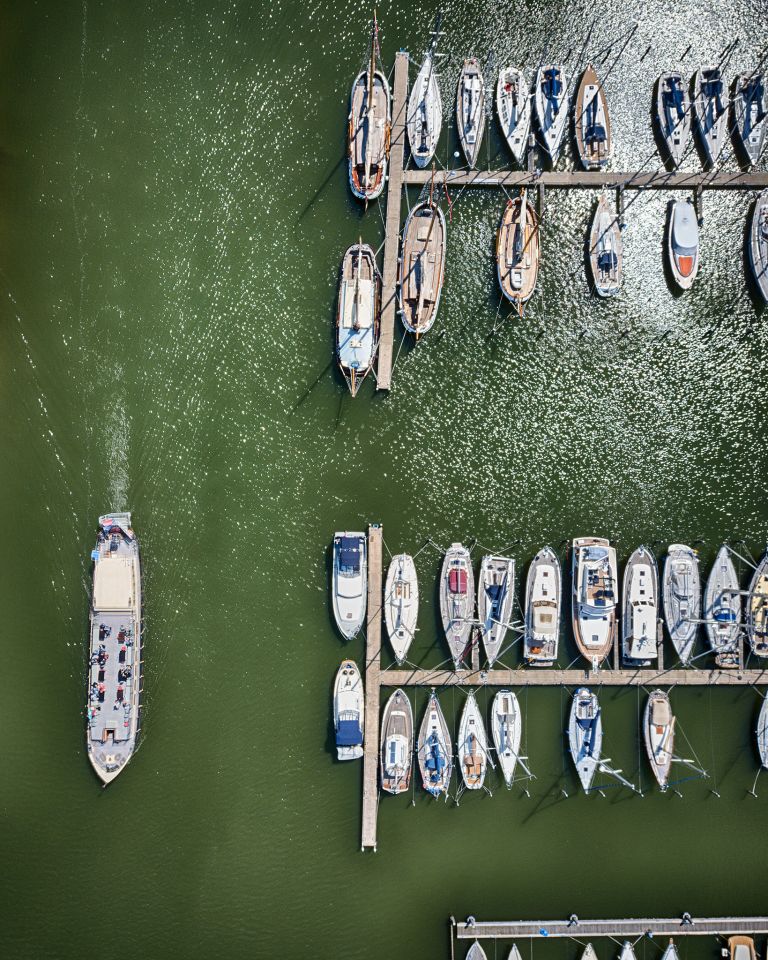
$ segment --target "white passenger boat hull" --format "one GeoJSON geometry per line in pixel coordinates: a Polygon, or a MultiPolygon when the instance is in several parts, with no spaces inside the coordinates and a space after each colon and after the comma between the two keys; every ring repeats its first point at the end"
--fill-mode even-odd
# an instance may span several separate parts
{"type": "Polygon", "coordinates": [[[723,546],[719,551],[707,582],[704,598],[704,616],[710,647],[716,656],[716,662],[719,667],[737,668],[739,664],[738,643],[742,613],[738,579],[734,565],[727,548],[723,546]]]}
{"type": "Polygon", "coordinates": [[[387,631],[398,665],[403,663],[413,640],[417,626],[419,599],[418,582],[413,558],[407,554],[399,554],[392,558],[389,568],[385,587],[384,616],[387,631]]]}
{"type": "Polygon", "coordinates": [[[596,669],[613,649],[617,628],[618,587],[616,551],[605,538],[578,538],[573,541],[572,556],[572,625],[577,646],[585,659],[596,669]]]}
{"type": "Polygon", "coordinates": [[[658,584],[658,573],[656,559],[647,547],[639,547],[630,557],[625,568],[623,590],[622,648],[624,662],[632,666],[648,666],[658,658],[658,607],[659,603],[658,584]]]}
{"type": "Polygon", "coordinates": [[[665,621],[670,638],[683,665],[690,663],[694,653],[698,629],[698,621],[701,617],[701,588],[698,557],[689,546],[678,544],[670,544],[664,565],[663,586],[663,597],[665,621]]]}
{"type": "Polygon", "coordinates": [[[523,72],[513,67],[508,67],[500,70],[496,91],[496,107],[503,135],[516,161],[522,163],[526,152],[531,122],[531,97],[528,83],[523,72]]]}
{"type": "Polygon", "coordinates": [[[691,200],[681,200],[670,203],[669,210],[666,247],[668,261],[673,279],[677,286],[684,291],[691,288],[699,270],[699,229],[695,210],[691,200]]]}
{"type": "Polygon", "coordinates": [[[669,775],[674,755],[674,737],[675,719],[672,713],[669,698],[666,692],[658,689],[651,692],[646,703],[643,720],[643,730],[645,746],[652,772],[662,790],[667,789],[669,775]]]}
{"type": "Polygon", "coordinates": [[[515,564],[513,559],[496,556],[484,556],[481,562],[477,594],[478,618],[480,625],[480,631],[489,666],[493,665],[501,651],[512,615],[515,581],[515,564]]]}
{"type": "Polygon", "coordinates": [[[570,753],[583,788],[586,792],[591,788],[595,774],[600,765],[602,746],[602,723],[601,712],[596,695],[586,688],[580,688],[574,695],[570,715],[568,733],[570,753]]]}
{"type": "Polygon", "coordinates": [[[335,534],[333,548],[332,603],[335,620],[341,634],[347,639],[353,638],[361,629],[365,618],[367,599],[367,543],[365,534],[358,532],[340,532],[335,534]],[[356,549],[358,556],[352,556],[356,549]]]}
{"type": "Polygon", "coordinates": [[[544,547],[534,558],[528,570],[526,586],[524,647],[524,659],[532,665],[545,666],[553,664],[558,656],[562,592],[562,579],[560,563],[554,551],[549,547],[544,547]]]}
{"type": "Polygon", "coordinates": [[[483,786],[488,764],[488,747],[487,736],[481,714],[475,698],[474,691],[469,691],[460,720],[458,742],[458,761],[465,787],[471,790],[480,790],[483,786]]]}
{"type": "Polygon", "coordinates": [[[446,553],[442,567],[440,583],[440,608],[443,625],[452,659],[457,667],[467,657],[472,630],[475,602],[473,573],[469,551],[461,544],[454,542],[446,553]]]}
{"type": "Polygon", "coordinates": [[[337,758],[341,761],[360,759],[363,755],[364,717],[365,698],[362,678],[356,663],[348,659],[341,662],[334,686],[334,726],[336,733],[337,758]]]}
{"type": "Polygon", "coordinates": [[[507,690],[501,690],[495,695],[492,706],[492,735],[499,764],[507,786],[511,786],[519,756],[522,731],[522,718],[518,700],[514,692],[507,690]]]}

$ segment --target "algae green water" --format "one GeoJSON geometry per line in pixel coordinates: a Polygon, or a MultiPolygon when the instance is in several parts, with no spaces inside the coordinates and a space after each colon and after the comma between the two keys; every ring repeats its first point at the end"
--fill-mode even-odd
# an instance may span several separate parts
{"type": "MultiPolygon", "coordinates": [[[[706,564],[727,537],[759,554],[767,538],[766,327],[746,289],[741,254],[748,195],[705,196],[702,275],[685,298],[670,294],[660,265],[666,196],[641,194],[627,211],[625,290],[613,304],[590,298],[583,274],[583,239],[594,195],[548,193],[539,290],[522,321],[499,309],[491,251],[503,196],[469,191],[452,197],[446,284],[436,330],[416,349],[402,347],[390,397],[375,396],[369,383],[353,403],[330,362],[336,281],[341,254],[360,235],[377,247],[382,238],[380,206],[363,211],[348,195],[344,157],[347,90],[365,55],[370,10],[353,3],[51,2],[5,4],[0,33],[0,529],[2,533],[0,708],[0,955],[6,958],[142,957],[446,957],[448,915],[490,918],[765,913],[767,781],[749,795],[759,763],[751,736],[760,701],[754,689],[673,691],[680,727],[710,779],[689,779],[664,797],[654,790],[637,742],[638,692],[603,689],[606,752],[647,795],[607,786],[604,795],[580,796],[562,746],[568,692],[524,692],[526,750],[537,779],[528,787],[442,805],[421,796],[381,799],[378,853],[359,853],[361,764],[335,762],[329,714],[333,674],[345,652],[362,660],[362,641],[341,645],[328,606],[328,548],[333,531],[381,520],[388,548],[416,552],[428,538],[511,548],[523,565],[543,543],[596,532],[616,538],[623,559],[637,543],[701,540],[706,564]],[[83,716],[90,553],[100,512],[131,508],[143,548],[146,604],[145,705],[142,742],[129,767],[108,790],[101,790],[85,757],[83,716]]],[[[614,170],[640,166],[654,149],[649,123],[650,85],[661,69],[716,60],[728,41],[741,38],[728,71],[754,67],[764,50],[766,2],[678,6],[652,1],[638,5],[447,3],[442,78],[447,118],[461,59],[471,53],[536,67],[544,50],[575,65],[596,16],[585,50],[606,73],[616,139],[614,170]],[[633,16],[639,31],[611,70],[633,16]]],[[[409,2],[379,6],[385,61],[403,46],[420,55],[435,11],[409,2]]],[[[438,551],[428,546],[417,558],[424,602],[413,660],[434,665],[447,655],[434,612],[438,551]]],[[[522,952],[572,960],[575,944],[535,943],[522,952]]],[[[682,957],[715,957],[716,944],[685,942],[682,957]]],[[[446,690],[442,703],[454,722],[464,695],[446,690]]],[[[657,960],[661,944],[644,940],[640,960],[657,960]]],[[[485,153],[506,164],[501,143],[490,137],[485,153]]],[[[615,956],[616,945],[601,943],[600,960],[615,956]]]]}

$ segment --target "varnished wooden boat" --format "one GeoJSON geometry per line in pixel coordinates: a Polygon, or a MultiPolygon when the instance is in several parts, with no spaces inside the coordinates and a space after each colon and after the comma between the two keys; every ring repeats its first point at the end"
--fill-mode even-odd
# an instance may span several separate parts
{"type": "Polygon", "coordinates": [[[403,324],[407,330],[418,337],[429,331],[435,322],[444,278],[446,235],[445,217],[436,203],[426,200],[413,208],[406,221],[403,233],[402,252],[399,268],[399,293],[403,324]]]}
{"type": "Polygon", "coordinates": [[[371,46],[371,57],[366,69],[356,77],[351,90],[348,135],[348,157],[350,186],[355,196],[366,201],[374,199],[380,195],[384,187],[390,143],[391,121],[391,97],[389,84],[384,73],[376,68],[376,54],[378,43],[378,27],[374,17],[374,28],[371,46]]]}
{"type": "Polygon", "coordinates": [[[497,274],[500,287],[505,297],[512,302],[517,304],[520,312],[535,291],[540,253],[538,225],[538,218],[532,205],[527,202],[527,191],[523,189],[519,197],[509,201],[504,211],[497,238],[497,274]]]}
{"type": "Polygon", "coordinates": [[[611,126],[607,101],[603,87],[591,63],[583,72],[575,103],[574,130],[578,154],[583,167],[587,170],[598,170],[606,167],[612,151],[612,143],[611,126]]]}
{"type": "Polygon", "coordinates": [[[382,789],[394,795],[407,791],[410,786],[413,754],[413,715],[410,702],[403,689],[398,689],[393,692],[386,705],[382,720],[380,752],[380,772],[382,789]]]}
{"type": "Polygon", "coordinates": [[[746,623],[747,633],[752,652],[755,656],[763,658],[768,657],[768,552],[766,552],[754,572],[748,594],[746,605],[746,623]]]}
{"type": "Polygon", "coordinates": [[[475,57],[464,61],[458,82],[456,112],[456,120],[459,139],[464,153],[470,168],[475,167],[485,128],[485,85],[479,61],[475,57]]]}

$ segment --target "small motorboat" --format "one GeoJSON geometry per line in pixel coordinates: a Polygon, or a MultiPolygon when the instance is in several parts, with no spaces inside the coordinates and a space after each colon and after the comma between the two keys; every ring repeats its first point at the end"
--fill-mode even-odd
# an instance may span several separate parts
{"type": "Polygon", "coordinates": [[[731,123],[735,143],[742,160],[750,167],[758,164],[764,145],[768,128],[768,93],[766,89],[765,78],[762,74],[753,72],[739,75],[735,78],[731,103],[731,123]]]}
{"type": "Polygon", "coordinates": [[[485,128],[485,86],[480,63],[475,57],[465,60],[459,77],[457,93],[456,120],[459,139],[470,169],[475,167],[485,128]]]}
{"type": "Polygon", "coordinates": [[[658,612],[659,608],[658,571],[655,557],[648,548],[641,546],[632,553],[625,567],[623,589],[622,648],[624,662],[633,666],[649,666],[658,656],[658,612]]]}
{"type": "Polygon", "coordinates": [[[673,940],[670,938],[668,945],[663,952],[661,960],[680,960],[679,953],[673,940]]]}
{"type": "Polygon", "coordinates": [[[517,304],[520,314],[535,290],[540,256],[538,218],[534,208],[527,200],[527,189],[522,189],[519,196],[508,201],[499,227],[496,253],[498,282],[505,297],[510,301],[517,304]]]}
{"type": "Polygon", "coordinates": [[[562,579],[560,563],[554,551],[548,546],[537,553],[529,567],[526,584],[524,648],[523,654],[525,661],[533,665],[550,665],[556,661],[558,653],[562,588],[562,579]]]}
{"type": "Polygon", "coordinates": [[[332,599],[333,611],[337,626],[345,639],[351,639],[359,632],[365,619],[367,596],[367,559],[365,534],[358,532],[339,532],[334,535],[333,550],[332,599]]]}
{"type": "Polygon", "coordinates": [[[525,156],[531,121],[531,99],[529,86],[523,72],[512,66],[500,70],[496,92],[496,107],[503,134],[516,161],[521,164],[525,156]]]}
{"type": "Polygon", "coordinates": [[[692,126],[691,105],[686,84],[680,72],[667,72],[660,75],[657,85],[655,104],[655,117],[669,159],[674,167],[679,166],[688,148],[692,126]]]}
{"type": "Polygon", "coordinates": [[[768,768],[768,696],[764,696],[758,718],[756,729],[756,737],[759,755],[763,767],[768,768]]]}
{"type": "Polygon", "coordinates": [[[746,605],[746,629],[752,652],[755,656],[763,658],[768,656],[768,552],[766,552],[754,572],[750,585],[746,605]]]}
{"type": "Polygon", "coordinates": [[[580,651],[587,661],[596,669],[612,650],[617,628],[618,589],[616,552],[607,539],[590,537],[574,539],[572,551],[572,622],[575,640],[580,651]]]}
{"type": "Polygon", "coordinates": [[[349,659],[342,661],[336,677],[334,688],[334,724],[336,735],[337,756],[340,761],[358,759],[363,756],[364,719],[364,689],[361,675],[357,666],[353,661],[349,659]]]}
{"type": "Polygon", "coordinates": [[[624,941],[619,957],[619,960],[636,960],[636,955],[632,944],[628,941],[624,941]]]}
{"type": "Polygon", "coordinates": [[[430,697],[420,728],[417,747],[418,761],[423,783],[424,789],[435,797],[447,792],[452,772],[452,743],[450,733],[437,698],[433,691],[430,697]]]}
{"type": "Polygon", "coordinates": [[[338,302],[336,350],[338,363],[353,397],[372,368],[378,345],[381,291],[381,280],[373,250],[369,245],[359,242],[347,250],[342,263],[338,302]]]}
{"type": "Polygon", "coordinates": [[[662,790],[666,790],[673,757],[675,719],[672,712],[668,694],[664,691],[658,689],[651,692],[648,698],[644,714],[643,729],[646,750],[653,773],[662,790]]]}
{"type": "Polygon", "coordinates": [[[474,691],[469,691],[460,720],[458,740],[458,762],[466,789],[475,790],[482,788],[488,764],[488,748],[487,737],[481,713],[476,701],[474,691]]]}
{"type": "Polygon", "coordinates": [[[465,960],[487,960],[487,956],[484,950],[478,941],[475,940],[466,955],[465,960]]]}
{"type": "Polygon", "coordinates": [[[411,153],[416,166],[423,169],[430,163],[435,153],[440,135],[442,123],[442,103],[435,70],[435,42],[430,46],[415,80],[409,97],[406,124],[411,153]]]}
{"type": "Polygon", "coordinates": [[[389,566],[385,587],[384,610],[384,618],[386,627],[397,663],[402,664],[406,657],[415,634],[417,624],[419,600],[418,582],[413,558],[407,554],[400,554],[393,557],[389,566]]]}
{"type": "Polygon", "coordinates": [[[375,199],[382,193],[386,179],[387,164],[390,142],[391,120],[391,97],[389,84],[385,74],[376,68],[376,58],[378,50],[378,26],[374,13],[374,20],[370,62],[354,81],[351,93],[348,132],[348,156],[350,185],[354,196],[367,201],[375,199]]]}
{"type": "Polygon", "coordinates": [[[730,960],[757,960],[754,940],[749,937],[741,935],[742,936],[733,936],[728,939],[728,949],[730,956],[730,960]]]}
{"type": "Polygon", "coordinates": [[[535,94],[535,106],[536,116],[544,148],[554,164],[559,155],[568,116],[569,97],[567,89],[567,83],[562,65],[556,64],[546,64],[539,68],[536,79],[535,94]]]}
{"type": "Polygon", "coordinates": [[[612,152],[612,142],[611,127],[606,96],[602,84],[598,78],[593,66],[589,64],[584,71],[577,93],[575,105],[574,128],[577,150],[582,166],[587,170],[598,170],[604,168],[607,164],[612,152]]]}
{"type": "Polygon", "coordinates": [[[498,657],[511,620],[514,597],[515,563],[513,559],[497,556],[487,555],[482,558],[479,575],[477,593],[478,619],[480,623],[480,631],[489,666],[492,666],[498,657]]]}
{"type": "Polygon", "coordinates": [[[453,543],[445,554],[440,581],[440,607],[443,625],[454,665],[458,668],[467,653],[472,629],[475,603],[473,573],[469,551],[461,543],[453,543]]]}
{"type": "Polygon", "coordinates": [[[723,545],[718,553],[707,582],[704,597],[704,618],[710,646],[716,655],[716,662],[719,667],[734,668],[739,666],[738,643],[742,615],[739,583],[735,568],[727,547],[723,545]]]}
{"type": "Polygon", "coordinates": [[[444,279],[446,240],[446,227],[444,215],[437,204],[428,199],[413,207],[406,221],[403,232],[401,259],[399,265],[399,293],[402,319],[405,329],[419,337],[429,331],[435,322],[444,279]]]}
{"type": "Polygon", "coordinates": [[[705,165],[711,167],[717,162],[727,138],[728,114],[728,97],[721,69],[717,66],[705,66],[696,71],[693,78],[693,114],[697,131],[705,160],[705,165]]]}
{"type": "Polygon", "coordinates": [[[757,199],[751,218],[748,243],[748,260],[752,274],[763,301],[768,305],[768,190],[764,190],[757,199]]]}
{"type": "Polygon", "coordinates": [[[623,248],[620,224],[616,213],[612,210],[604,194],[599,199],[592,222],[589,241],[589,262],[596,293],[603,298],[617,295],[620,291],[622,279],[623,257],[623,248]]]}
{"type": "Polygon", "coordinates": [[[602,718],[597,696],[587,688],[579,688],[574,695],[571,708],[568,735],[570,752],[583,788],[587,792],[590,788],[596,771],[600,765],[602,745],[602,718]]]}
{"type": "Polygon", "coordinates": [[[522,718],[518,700],[514,692],[504,689],[497,692],[492,703],[492,716],[491,725],[492,735],[496,752],[507,787],[512,785],[516,765],[519,757],[522,728],[522,718]]]}
{"type": "Polygon", "coordinates": [[[676,201],[670,204],[667,243],[668,260],[674,281],[681,290],[690,289],[697,275],[699,264],[699,229],[695,210],[692,202],[688,199],[676,201]]]}
{"type": "Polygon", "coordinates": [[[691,662],[698,632],[698,622],[701,618],[701,588],[698,557],[695,551],[688,546],[680,544],[671,544],[668,548],[663,575],[663,599],[664,615],[669,636],[682,663],[687,665],[691,662]]]}
{"type": "Polygon", "coordinates": [[[410,785],[413,753],[413,715],[410,701],[402,689],[396,689],[387,702],[383,715],[381,733],[380,772],[382,789],[394,795],[407,791],[410,785]]]}

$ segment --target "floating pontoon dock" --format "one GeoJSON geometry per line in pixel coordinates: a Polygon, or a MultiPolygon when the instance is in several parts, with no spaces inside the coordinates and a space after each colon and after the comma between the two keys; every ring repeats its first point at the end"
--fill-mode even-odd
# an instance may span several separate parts
{"type": "MultiPolygon", "coordinates": [[[[616,189],[620,194],[625,190],[685,190],[694,192],[700,209],[702,191],[708,190],[762,190],[768,187],[768,171],[670,171],[665,170],[626,172],[588,171],[536,171],[531,168],[534,151],[529,148],[529,167],[528,171],[438,170],[434,173],[436,186],[511,188],[527,187],[538,190],[540,210],[545,189],[616,189]]],[[[391,386],[395,321],[397,310],[397,281],[402,209],[402,189],[404,185],[425,185],[431,181],[431,170],[404,169],[409,57],[407,51],[399,51],[395,59],[393,94],[393,114],[386,208],[386,232],[384,252],[381,327],[377,366],[377,390],[389,390],[391,386]]],[[[622,199],[617,207],[622,210],[622,199]]]]}
{"type": "Polygon", "coordinates": [[[705,935],[726,937],[737,934],[755,935],[768,933],[768,917],[694,918],[687,914],[678,918],[655,918],[580,920],[574,917],[569,920],[514,921],[500,922],[480,922],[470,918],[465,922],[451,923],[459,940],[564,937],[583,939],[601,937],[632,940],[649,934],[655,937],[678,937],[694,935],[705,935]]]}
{"type": "MultiPolygon", "coordinates": [[[[476,642],[472,650],[472,666],[469,670],[429,669],[382,669],[381,662],[383,598],[383,527],[379,524],[370,524],[368,534],[368,580],[365,678],[365,716],[361,848],[377,848],[378,776],[380,740],[380,692],[382,687],[451,687],[580,686],[584,685],[605,686],[750,686],[768,683],[768,669],[700,669],[692,668],[663,670],[663,644],[659,644],[659,666],[655,669],[614,669],[603,667],[597,670],[586,668],[561,669],[533,667],[479,669],[479,650],[476,642]]],[[[618,664],[620,656],[617,640],[614,646],[613,663],[618,664]]],[[[639,924],[650,921],[638,920],[625,922],[639,924]]],[[[742,643],[740,662],[744,662],[742,643]]]]}

